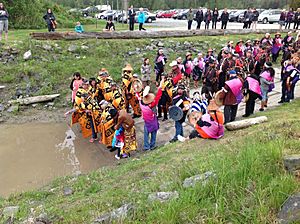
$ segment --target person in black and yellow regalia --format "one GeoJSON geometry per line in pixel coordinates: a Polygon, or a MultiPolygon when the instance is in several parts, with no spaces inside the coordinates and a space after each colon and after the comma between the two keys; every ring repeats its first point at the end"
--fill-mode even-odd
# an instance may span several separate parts
{"type": "Polygon", "coordinates": [[[129,106],[129,105],[132,107],[133,111],[133,118],[140,117],[141,115],[141,111],[138,100],[137,99],[132,85],[133,83],[137,78],[138,77],[133,77],[133,73],[132,75],[133,70],[130,64],[127,64],[124,69],[123,67],[122,74],[122,86],[124,97],[126,104],[126,108],[128,112],[129,106]]]}
{"type": "Polygon", "coordinates": [[[100,106],[102,111],[101,118],[101,124],[99,129],[101,133],[101,138],[98,142],[105,145],[109,148],[111,148],[114,135],[115,131],[114,126],[115,125],[114,120],[110,112],[112,109],[116,109],[115,108],[111,103],[104,100],[101,103],[100,101],[100,106]]]}
{"type": "Polygon", "coordinates": [[[92,96],[89,91],[90,87],[89,82],[88,80],[84,80],[82,85],[78,90],[76,94],[75,100],[74,107],[76,111],[72,114],[72,124],[79,122],[82,132],[84,138],[86,138],[92,136],[90,140],[91,143],[97,140],[97,135],[98,131],[101,121],[100,107],[98,105],[97,101],[92,98],[92,96]]]}
{"type": "Polygon", "coordinates": [[[124,98],[120,89],[114,81],[113,83],[111,83],[112,96],[111,101],[112,105],[119,111],[123,109],[125,109],[126,105],[125,107],[125,102],[124,98]]]}

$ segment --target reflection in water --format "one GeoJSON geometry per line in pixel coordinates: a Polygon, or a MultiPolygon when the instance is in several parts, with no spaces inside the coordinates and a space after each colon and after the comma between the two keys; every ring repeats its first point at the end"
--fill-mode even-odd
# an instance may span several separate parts
{"type": "Polygon", "coordinates": [[[73,129],[68,129],[66,132],[66,136],[64,142],[57,145],[56,146],[60,151],[64,150],[68,150],[68,159],[70,163],[69,164],[73,167],[72,170],[72,174],[76,176],[80,175],[81,174],[80,167],[80,163],[75,153],[75,148],[74,141],[76,137],[75,133],[71,130],[73,129]]]}
{"type": "Polygon", "coordinates": [[[76,127],[69,129],[65,124],[51,123],[53,124],[31,123],[30,124],[12,125],[0,125],[0,196],[7,196],[12,193],[38,188],[48,183],[55,178],[70,175],[77,175],[81,173],[86,173],[92,170],[95,170],[101,167],[113,164],[114,158],[113,154],[106,150],[105,147],[97,143],[90,144],[87,139],[83,139],[81,135],[76,127]]]}

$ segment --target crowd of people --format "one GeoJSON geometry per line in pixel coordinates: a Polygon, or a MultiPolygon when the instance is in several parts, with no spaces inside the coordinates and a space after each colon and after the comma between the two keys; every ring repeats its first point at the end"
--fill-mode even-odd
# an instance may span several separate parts
{"type": "MultiPolygon", "coordinates": [[[[190,30],[192,26],[193,21],[195,20],[197,24],[196,29],[201,29],[201,23],[204,21],[205,29],[209,29],[211,23],[211,29],[217,29],[217,23],[221,21],[221,29],[227,29],[227,24],[230,20],[229,13],[226,7],[219,16],[219,11],[216,7],[212,10],[208,8],[205,13],[201,7],[197,11],[195,15],[191,7],[187,15],[188,25],[188,30],[190,30]]],[[[291,8],[288,12],[283,8],[279,21],[280,29],[284,28],[287,29],[299,29],[300,23],[300,7],[295,11],[291,8]],[[294,24],[291,28],[291,26],[294,22],[294,24]]],[[[257,28],[258,19],[259,15],[259,11],[255,8],[249,8],[244,12],[243,19],[243,29],[250,29],[256,30],[257,28]]]]}
{"type": "Polygon", "coordinates": [[[261,101],[260,111],[264,111],[268,105],[268,94],[274,87],[275,72],[271,64],[276,62],[279,56],[279,52],[282,51],[281,66],[282,95],[280,103],[292,101],[294,97],[295,85],[299,79],[300,69],[300,42],[299,33],[295,39],[290,31],[283,39],[278,32],[273,38],[268,33],[261,39],[234,42],[229,40],[219,53],[210,48],[206,53],[199,52],[194,58],[192,52],[187,52],[184,58],[178,57],[170,63],[162,48],[158,49],[153,68],[148,57],[144,59],[140,69],[140,75],[134,74],[132,66],[128,63],[122,70],[121,78],[122,82],[118,85],[113,79],[105,68],[101,69],[96,77],[85,79],[78,73],[74,73],[74,78],[71,84],[73,109],[65,114],[72,114],[72,123],[79,123],[84,137],[90,137],[91,144],[99,139],[99,143],[106,145],[111,151],[118,150],[116,158],[128,157],[130,153],[138,148],[135,129],[135,119],[142,116],[144,123],[144,131],[143,146],[145,151],[156,149],[156,136],[159,129],[159,124],[169,119],[174,120],[175,132],[170,142],[181,141],[195,138],[220,139],[224,134],[224,124],[235,121],[239,104],[243,101],[246,103],[245,113],[242,117],[247,117],[254,113],[256,99],[261,101]],[[188,121],[195,128],[190,134],[184,133],[183,123],[188,121]],[[219,109],[224,105],[224,113],[219,109]],[[155,72],[155,79],[151,76],[155,72]],[[200,89],[199,81],[202,85],[200,89]]]}

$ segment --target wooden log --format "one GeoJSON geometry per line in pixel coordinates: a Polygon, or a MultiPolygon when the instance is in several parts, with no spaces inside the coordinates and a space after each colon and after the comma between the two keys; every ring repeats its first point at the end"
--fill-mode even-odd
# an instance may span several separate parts
{"type": "Polygon", "coordinates": [[[32,104],[37,103],[50,101],[60,96],[60,94],[53,94],[51,95],[47,95],[37,96],[25,98],[14,100],[9,101],[8,103],[11,104],[29,105],[32,104]]]}
{"type": "Polygon", "coordinates": [[[261,116],[259,117],[247,119],[242,120],[238,121],[231,122],[226,124],[225,126],[227,130],[232,131],[241,129],[249,127],[256,124],[262,123],[267,121],[269,119],[265,116],[261,116]]]}
{"type": "Polygon", "coordinates": [[[6,87],[4,86],[0,86],[0,89],[4,89],[6,87]]]}
{"type": "Polygon", "coordinates": [[[70,32],[43,32],[45,33],[37,32],[31,33],[30,35],[33,39],[42,40],[67,40],[90,39],[131,39],[154,38],[182,37],[201,36],[210,36],[231,35],[256,34],[275,33],[279,31],[278,29],[272,29],[256,30],[256,31],[245,29],[236,29],[224,30],[218,29],[220,30],[179,30],[145,31],[126,31],[104,32],[86,32],[82,33],[70,32]]]}

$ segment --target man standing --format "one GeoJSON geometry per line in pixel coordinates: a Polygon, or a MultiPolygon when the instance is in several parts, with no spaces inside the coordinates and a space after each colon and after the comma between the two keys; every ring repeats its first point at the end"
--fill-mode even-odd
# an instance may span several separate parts
{"type": "Polygon", "coordinates": [[[131,8],[130,6],[128,14],[129,20],[129,30],[132,31],[134,30],[135,16],[136,14],[134,10],[133,5],[131,5],[131,8]]]}
{"type": "Polygon", "coordinates": [[[199,9],[196,14],[197,28],[198,29],[200,29],[201,25],[201,21],[202,22],[204,17],[202,8],[199,8],[199,9]]]}
{"type": "Polygon", "coordinates": [[[193,8],[190,8],[188,14],[187,12],[188,26],[188,30],[191,30],[191,28],[194,16],[192,9],[193,8]]]}
{"type": "Polygon", "coordinates": [[[229,12],[228,14],[227,9],[226,7],[221,15],[221,29],[225,29],[227,28],[227,24],[229,20],[229,12]]]}

